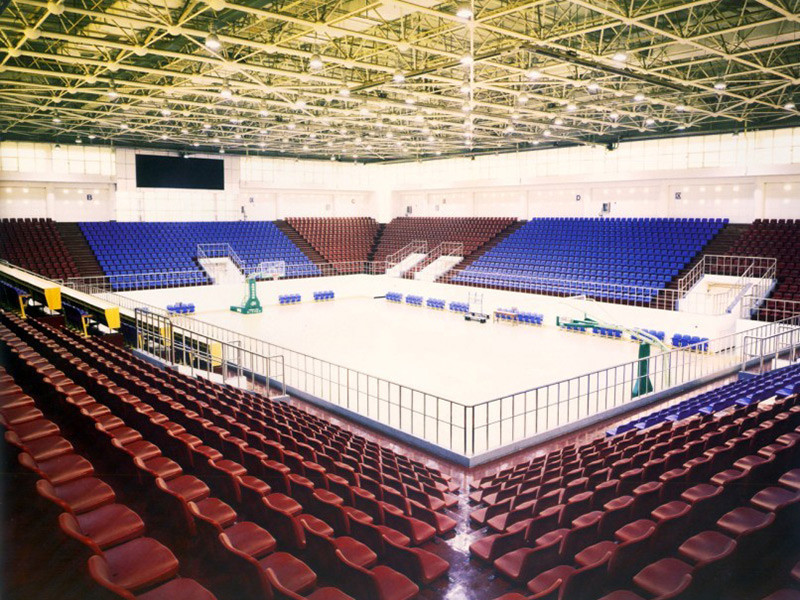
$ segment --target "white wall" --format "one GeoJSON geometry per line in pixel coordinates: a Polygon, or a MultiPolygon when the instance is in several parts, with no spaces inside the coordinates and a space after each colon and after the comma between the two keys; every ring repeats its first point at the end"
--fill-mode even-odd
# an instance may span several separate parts
{"type": "Polygon", "coordinates": [[[726,217],[737,223],[760,218],[800,218],[800,128],[731,135],[717,135],[624,143],[612,152],[602,147],[587,146],[476,157],[376,165],[258,157],[225,156],[225,191],[156,190],[135,188],[135,150],[13,142],[0,142],[0,215],[5,216],[47,216],[61,220],[224,220],[241,218],[270,220],[295,216],[371,216],[383,222],[404,214],[410,205],[414,216],[502,216],[528,218],[539,216],[596,216],[605,202],[611,204],[611,216],[726,217]]]}

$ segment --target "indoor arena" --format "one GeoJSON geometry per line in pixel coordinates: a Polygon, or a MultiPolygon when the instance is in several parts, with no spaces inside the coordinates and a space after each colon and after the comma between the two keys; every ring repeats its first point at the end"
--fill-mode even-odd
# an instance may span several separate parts
{"type": "Polygon", "coordinates": [[[330,2],[14,0],[0,3],[0,422],[2,433],[0,596],[13,600],[668,600],[800,600],[800,110],[800,2],[796,0],[519,0],[330,2]]]}

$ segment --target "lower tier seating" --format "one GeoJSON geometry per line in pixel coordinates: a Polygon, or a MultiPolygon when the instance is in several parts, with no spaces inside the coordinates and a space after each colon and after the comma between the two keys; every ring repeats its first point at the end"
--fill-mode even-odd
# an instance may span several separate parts
{"type": "Polygon", "coordinates": [[[447,481],[435,471],[365,444],[351,451],[362,459],[348,461],[353,436],[330,436],[330,452],[311,446],[319,441],[310,428],[313,418],[289,426],[283,417],[302,414],[297,409],[248,394],[238,398],[253,402],[235,408],[224,401],[234,390],[163,372],[144,362],[133,359],[127,352],[39,324],[34,326],[9,316],[3,319],[11,332],[43,354],[34,363],[87,406],[66,401],[65,412],[79,412],[101,455],[140,490],[146,490],[153,521],[164,536],[181,549],[220,560],[242,579],[221,584],[212,569],[198,568],[197,579],[220,597],[252,597],[287,588],[286,597],[299,593],[321,598],[411,598],[420,588],[448,572],[448,563],[421,547],[436,535],[445,535],[456,523],[438,510],[454,501],[447,481]],[[343,587],[345,593],[314,590],[316,573],[294,556],[297,552],[343,587]],[[262,405],[275,410],[265,413],[262,405]]]}
{"type": "Polygon", "coordinates": [[[641,430],[632,429],[623,434],[577,446],[569,446],[476,481],[472,486],[471,500],[480,504],[470,515],[475,524],[488,526],[494,532],[474,542],[469,550],[474,559],[492,564],[499,575],[527,590],[503,595],[502,600],[541,598],[624,600],[642,598],[746,598],[770,585],[770,568],[756,576],[746,566],[772,559],[774,567],[796,562],[800,549],[797,538],[780,533],[800,524],[800,399],[796,393],[775,400],[772,395],[764,400],[641,430]]]}

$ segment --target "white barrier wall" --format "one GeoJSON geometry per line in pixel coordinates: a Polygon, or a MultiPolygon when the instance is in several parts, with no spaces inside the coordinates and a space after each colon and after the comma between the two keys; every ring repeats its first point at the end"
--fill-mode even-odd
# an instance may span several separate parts
{"type": "Polygon", "coordinates": [[[60,145],[13,142],[0,142],[0,207],[3,216],[49,217],[59,220],[192,220],[279,219],[294,216],[371,216],[383,223],[402,215],[425,216],[505,216],[525,219],[540,216],[594,217],[608,204],[611,217],[727,217],[738,223],[760,218],[800,218],[800,128],[725,135],[714,135],[623,143],[616,150],[587,146],[394,164],[363,164],[251,156],[224,156],[226,187],[220,192],[189,190],[146,190],[135,187],[134,160],[138,150],[82,145],[60,145]],[[44,185],[44,201],[29,190],[44,185]]]}

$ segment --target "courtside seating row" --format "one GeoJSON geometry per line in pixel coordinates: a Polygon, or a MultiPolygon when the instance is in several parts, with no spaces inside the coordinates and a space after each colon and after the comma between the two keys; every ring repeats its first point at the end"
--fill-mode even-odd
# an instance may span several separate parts
{"type": "MultiPolygon", "coordinates": [[[[203,478],[226,502],[214,499],[205,516],[210,520],[226,518],[230,511],[246,510],[245,496],[263,498],[263,509],[258,511],[258,501],[252,519],[258,519],[272,530],[279,543],[307,550],[318,565],[333,557],[334,563],[332,572],[340,574],[345,587],[358,599],[378,597],[409,598],[416,594],[418,587],[389,566],[375,566],[377,552],[368,549],[370,542],[382,552],[385,543],[385,555],[394,565],[415,577],[424,584],[443,574],[447,569],[447,563],[419,548],[409,548],[408,543],[418,545],[436,533],[435,529],[411,518],[402,516],[402,510],[387,503],[386,512],[394,515],[385,519],[393,523],[406,523],[415,525],[410,538],[389,526],[374,524],[372,517],[343,502],[352,501],[352,490],[344,477],[337,477],[320,466],[295,453],[294,459],[287,447],[282,457],[294,466],[305,466],[307,474],[317,482],[333,481],[335,490],[346,495],[346,500],[324,487],[315,487],[311,480],[291,471],[288,467],[277,469],[277,461],[261,458],[260,480],[240,464],[225,458],[234,446],[239,448],[232,453],[247,464],[250,450],[248,444],[232,435],[214,441],[207,440],[213,446],[181,446],[171,459],[188,452],[185,463],[192,464],[191,457],[195,458],[201,466],[198,473],[210,468],[208,476],[203,478]],[[271,493],[270,483],[292,495],[293,499],[281,493],[271,493]],[[371,541],[362,543],[347,537],[348,533],[371,541]],[[271,477],[263,469],[271,465],[274,470],[271,477]],[[304,508],[317,514],[299,514],[304,508]],[[297,498],[304,501],[301,507],[293,498],[297,498]],[[251,493],[245,491],[255,487],[251,493]]],[[[175,447],[170,422],[161,420],[160,413],[151,411],[167,409],[171,401],[173,410],[163,414],[184,414],[183,422],[188,426],[194,412],[175,412],[174,401],[165,398],[150,405],[146,398],[135,402],[144,402],[152,407],[143,417],[139,410],[129,413],[148,431],[158,435],[158,447],[175,447]],[[154,416],[159,416],[159,429],[155,429],[154,416]]],[[[148,393],[141,380],[125,375],[110,367],[104,377],[113,376],[120,381],[109,381],[107,392],[117,396],[125,391],[117,385],[126,380],[132,389],[137,380],[140,396],[152,394],[159,397],[158,390],[148,393]]],[[[201,527],[202,511],[193,511],[190,503],[190,512],[196,522],[198,532],[207,527],[201,527]]],[[[314,585],[307,573],[303,578],[306,591],[314,585]]],[[[371,454],[363,447],[359,452],[365,463],[371,454]]],[[[186,439],[194,438],[193,430],[182,427],[178,431],[186,431],[186,439]]],[[[211,431],[223,432],[212,429],[210,420],[203,428],[207,437],[211,431]]],[[[234,420],[218,418],[215,422],[222,422],[233,428],[234,420]]],[[[269,446],[274,451],[286,448],[276,442],[269,446]]],[[[121,412],[127,405],[124,400],[119,406],[121,412]]],[[[431,473],[419,464],[420,472],[431,473]]],[[[365,502],[371,498],[363,489],[365,502]]],[[[223,532],[227,532],[226,524],[221,525],[223,532]]],[[[109,347],[107,357],[114,353],[109,347]]],[[[187,532],[175,532],[180,537],[187,532]]],[[[294,573],[304,570],[298,566],[294,573]]],[[[372,497],[377,507],[382,506],[372,497]]],[[[192,408],[202,408],[194,403],[192,408]]],[[[338,595],[336,599],[350,596],[338,595]]],[[[75,344],[72,350],[79,350],[75,344]]]]}
{"type": "MultiPolygon", "coordinates": [[[[719,231],[728,220],[672,219],[532,219],[476,260],[453,279],[457,282],[512,286],[531,291],[561,292],[559,282],[542,280],[571,280],[573,293],[581,293],[574,282],[587,282],[609,285],[608,289],[598,289],[590,285],[583,287],[593,296],[627,300],[622,290],[614,289],[614,285],[637,286],[648,288],[663,288],[719,231]]],[[[646,300],[649,294],[642,291],[642,295],[646,300]]]]}
{"type": "Polygon", "coordinates": [[[759,402],[777,394],[784,397],[796,393],[800,393],[800,364],[794,364],[754,377],[743,379],[714,389],[621,425],[607,432],[607,435],[618,435],[633,429],[646,429],[667,421],[676,421],[688,418],[697,414],[712,414],[736,406],[744,406],[759,402]]]}
{"type": "Polygon", "coordinates": [[[167,305],[167,311],[172,313],[181,314],[193,314],[195,311],[195,307],[194,303],[188,303],[178,302],[171,305],[167,305]]]}
{"type": "Polygon", "coordinates": [[[54,279],[63,279],[79,276],[77,268],[52,219],[3,219],[0,223],[0,257],[16,265],[54,279]]]}
{"type": "Polygon", "coordinates": [[[445,300],[441,299],[431,298],[426,299],[426,306],[433,309],[444,310],[446,304],[445,300]]]}
{"type": "Polygon", "coordinates": [[[470,499],[485,505],[471,513],[471,520],[496,532],[473,543],[470,550],[475,559],[492,563],[501,575],[528,588],[528,594],[508,594],[503,600],[530,598],[588,599],[706,598],[715,585],[714,597],[727,597],[725,586],[738,586],[740,569],[767,549],[778,558],[793,543],[780,533],[786,526],[796,526],[800,515],[800,470],[791,471],[800,456],[800,412],[795,395],[767,405],[750,404],[723,415],[709,415],[657,427],[558,450],[474,482],[470,499]]]}
{"type": "Polygon", "coordinates": [[[373,218],[359,217],[349,218],[290,218],[286,221],[321,255],[331,263],[367,261],[380,225],[373,218]]]}
{"type": "Polygon", "coordinates": [[[407,295],[405,299],[406,304],[417,306],[423,306],[423,297],[415,295],[407,295]]]}
{"type": "Polygon", "coordinates": [[[673,346],[677,348],[684,347],[691,347],[691,350],[707,352],[709,348],[708,344],[709,340],[708,338],[677,333],[672,336],[671,342],[673,346]]]}
{"type": "Polygon", "coordinates": [[[469,304],[462,302],[450,302],[448,306],[449,310],[453,312],[465,313],[469,312],[469,304]]]}
{"type": "Polygon", "coordinates": [[[286,294],[279,296],[279,304],[283,305],[286,304],[293,304],[301,302],[301,294],[286,294]]]}
{"type": "Polygon", "coordinates": [[[543,320],[544,318],[542,314],[516,311],[516,309],[504,309],[500,308],[496,314],[498,320],[509,321],[514,321],[531,324],[539,325],[543,324],[543,320]]]}
{"type": "Polygon", "coordinates": [[[247,271],[253,270],[263,261],[283,261],[310,275],[318,275],[321,271],[271,222],[192,222],[176,223],[154,222],[87,222],[79,224],[106,275],[178,271],[198,271],[197,254],[199,244],[228,243],[242,261],[240,267],[247,271]]]}
{"type": "Polygon", "coordinates": [[[399,293],[393,292],[390,292],[386,293],[385,297],[387,301],[396,302],[402,302],[403,298],[403,295],[399,293]]]}
{"type": "Polygon", "coordinates": [[[324,291],[317,291],[313,293],[313,297],[315,301],[331,300],[334,299],[334,292],[331,290],[326,290],[324,291]]]}

